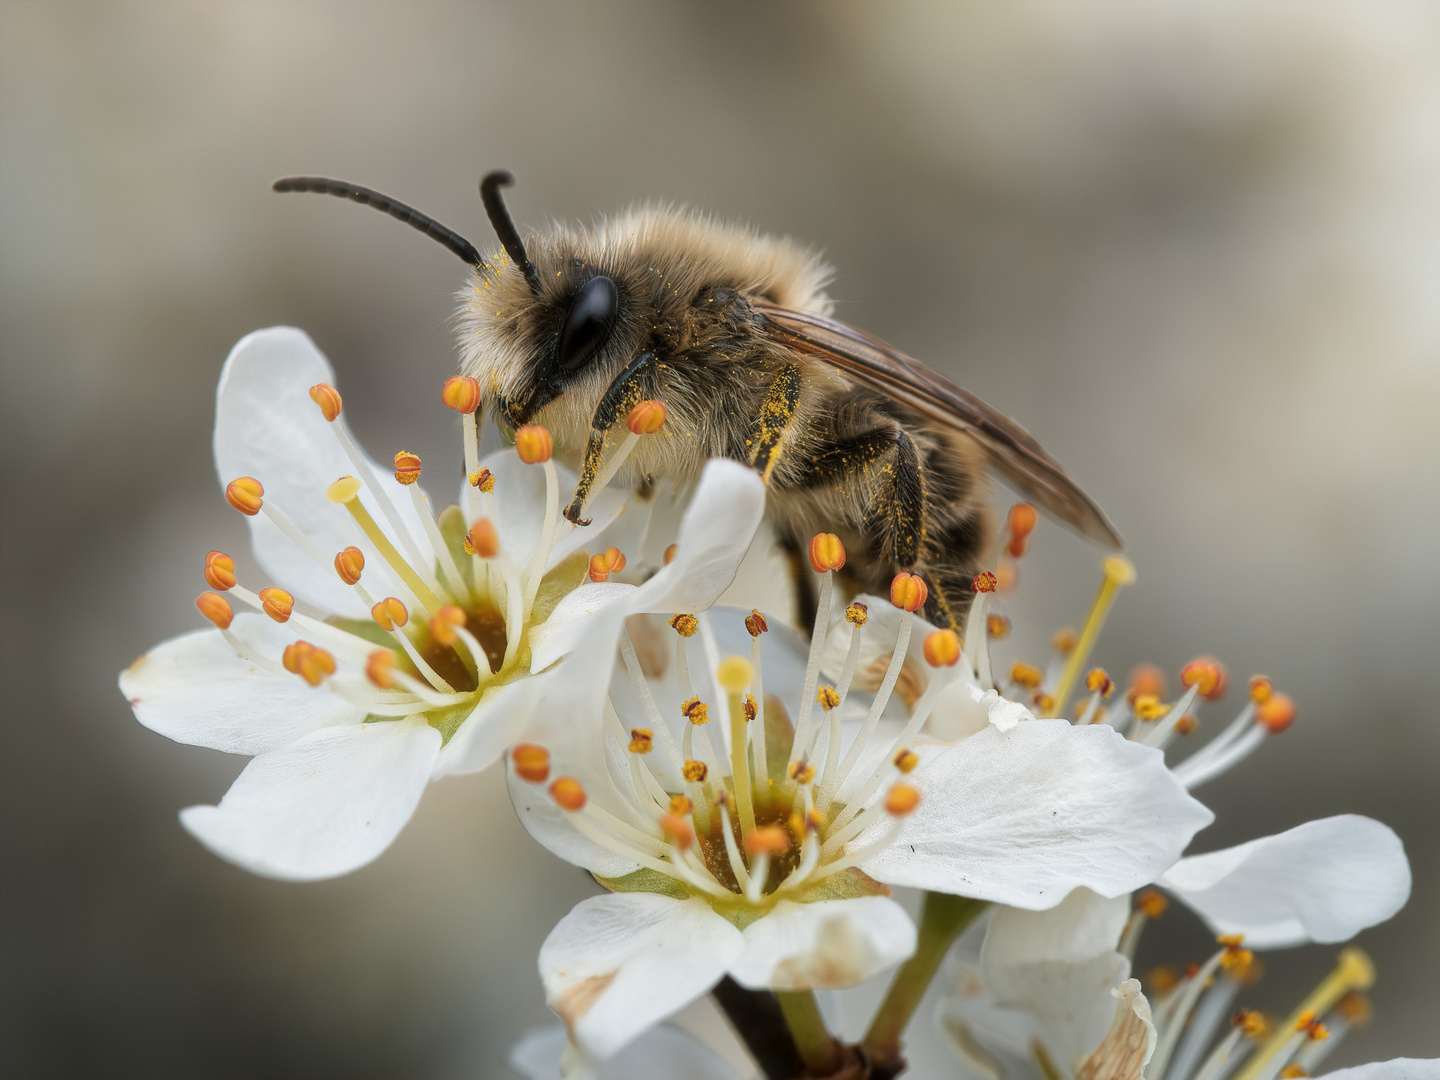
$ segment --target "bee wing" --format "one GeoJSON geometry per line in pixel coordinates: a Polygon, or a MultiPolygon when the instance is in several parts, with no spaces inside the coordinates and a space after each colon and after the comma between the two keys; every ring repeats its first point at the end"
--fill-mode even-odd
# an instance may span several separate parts
{"type": "Polygon", "coordinates": [[[1060,465],[1019,425],[973,395],[880,340],[830,318],[757,300],[751,306],[762,318],[770,339],[792,350],[827,362],[848,376],[904,404],[932,420],[974,438],[986,448],[996,468],[1051,515],[1087,537],[1115,548],[1124,546],[1120,536],[1097,505],[1068,476],[1060,465]]]}

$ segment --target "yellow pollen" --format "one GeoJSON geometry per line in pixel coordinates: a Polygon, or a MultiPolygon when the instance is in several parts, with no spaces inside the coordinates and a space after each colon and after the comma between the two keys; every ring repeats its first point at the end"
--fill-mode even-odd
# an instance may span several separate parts
{"type": "Polygon", "coordinates": [[[441,394],[442,400],[447,407],[462,413],[472,413],[478,408],[481,397],[480,386],[477,380],[468,376],[452,376],[444,383],[441,394]]]}
{"type": "Polygon", "coordinates": [[[1249,680],[1249,691],[1251,700],[1257,704],[1263,704],[1269,700],[1273,692],[1272,682],[1268,677],[1261,675],[1256,675],[1249,680]]]}
{"type": "Polygon", "coordinates": [[[976,593],[985,593],[996,592],[998,585],[998,579],[992,571],[982,571],[972,579],[972,591],[976,593]]]}
{"type": "Polygon", "coordinates": [[[1294,1032],[1302,1030],[1318,1016],[1322,1015],[1349,992],[1367,990],[1373,985],[1375,977],[1374,965],[1366,953],[1354,946],[1341,950],[1335,968],[1297,1007],[1291,1015],[1247,1061],[1234,1080],[1254,1080],[1267,1072],[1267,1066],[1289,1043],[1294,1032]]]}
{"type": "Polygon", "coordinates": [[[809,784],[814,778],[816,770],[803,758],[789,764],[787,768],[787,775],[801,785],[809,784]]]}
{"type": "Polygon", "coordinates": [[[576,812],[583,808],[587,800],[583,786],[577,778],[567,776],[558,778],[550,786],[549,791],[555,802],[567,811],[576,812]]]}
{"type": "Polygon", "coordinates": [[[1179,974],[1172,965],[1160,965],[1150,971],[1145,981],[1146,988],[1152,995],[1161,995],[1166,994],[1173,990],[1179,981],[1179,974]]]}
{"type": "Polygon", "coordinates": [[[753,857],[763,853],[773,855],[782,854],[790,848],[792,840],[790,834],[784,827],[777,825],[767,825],[758,827],[743,839],[746,853],[753,857]]]}
{"type": "Polygon", "coordinates": [[[693,804],[687,796],[678,794],[671,796],[669,804],[669,811],[672,815],[681,816],[687,815],[691,813],[693,809],[693,804]]]}
{"type": "Polygon", "coordinates": [[[1113,693],[1114,685],[1107,673],[1102,668],[1094,668],[1086,676],[1086,688],[1092,693],[1100,693],[1103,698],[1107,698],[1113,693]]]}
{"type": "Polygon", "coordinates": [[[1143,694],[1136,697],[1133,707],[1136,716],[1142,721],[1151,722],[1157,721],[1166,715],[1169,707],[1157,697],[1149,694],[1143,694]]]}
{"type": "Polygon", "coordinates": [[[641,728],[632,728],[630,732],[631,738],[628,748],[630,752],[640,754],[649,753],[653,747],[653,730],[641,728]]]}
{"type": "Polygon", "coordinates": [[[739,656],[729,656],[716,667],[716,680],[722,689],[732,692],[739,692],[749,685],[753,677],[753,670],[749,661],[739,656]]]}
{"type": "Polygon", "coordinates": [[[1046,716],[1053,715],[1055,708],[1055,699],[1052,695],[1038,691],[1033,697],[1033,702],[1041,716],[1046,716]]]}
{"type": "Polygon", "coordinates": [[[926,661],[933,667],[945,667],[954,666],[960,658],[962,649],[959,637],[953,630],[944,629],[931,632],[924,640],[922,650],[926,661]]]}
{"type": "Polygon", "coordinates": [[[372,606],[371,613],[373,621],[382,629],[389,631],[405,626],[409,620],[409,613],[404,603],[395,597],[387,597],[377,602],[372,606]]]}
{"type": "Polygon", "coordinates": [[[484,558],[492,558],[499,554],[500,546],[497,528],[489,518],[479,518],[472,524],[462,540],[462,546],[466,553],[484,558]]]}
{"type": "Polygon", "coordinates": [[[515,438],[515,446],[521,460],[527,464],[536,464],[550,461],[553,451],[553,439],[548,429],[539,425],[528,425],[517,430],[515,438]]]}
{"type": "Polygon", "coordinates": [[[840,704],[840,696],[834,688],[821,685],[818,690],[816,700],[824,711],[831,711],[840,704]]]}
{"type": "Polygon", "coordinates": [[[697,617],[692,614],[676,614],[669,620],[669,624],[681,637],[686,638],[692,637],[698,632],[699,626],[697,617]]]}
{"type": "Polygon", "coordinates": [[[1367,1023],[1371,1019],[1372,1009],[1370,999],[1364,994],[1356,991],[1352,991],[1344,995],[1336,1005],[1337,1012],[1348,1022],[1353,1025],[1359,1025],[1367,1023]]]}
{"type": "Polygon", "coordinates": [[[868,605],[858,602],[852,602],[846,607],[845,617],[848,622],[858,627],[865,625],[868,620],[868,605]]]}
{"type": "Polygon", "coordinates": [[[1233,1026],[1240,1029],[1246,1037],[1256,1040],[1263,1038],[1270,1031],[1270,1024],[1264,1015],[1256,1010],[1239,1010],[1232,1020],[1233,1026]]]}
{"type": "Polygon", "coordinates": [[[909,774],[919,765],[919,757],[914,751],[907,748],[903,748],[898,751],[893,760],[895,767],[903,774],[909,774]]]}
{"type": "Polygon", "coordinates": [[[1043,672],[1036,666],[1022,662],[1018,662],[1013,665],[1011,672],[1011,681],[1018,685],[1027,689],[1034,689],[1039,687],[1043,679],[1043,672]]]}
{"type": "Polygon", "coordinates": [[[921,802],[921,796],[919,790],[911,785],[903,783],[897,783],[890,790],[886,798],[885,807],[886,811],[896,817],[906,816],[915,810],[921,802]]]}
{"type": "Polygon", "coordinates": [[[687,782],[703,783],[708,775],[708,766],[703,762],[691,759],[685,762],[682,771],[682,775],[687,782]]]}
{"type": "Polygon", "coordinates": [[[491,493],[494,488],[494,477],[489,467],[484,467],[476,472],[470,473],[468,477],[469,483],[483,493],[491,493]]]}
{"type": "Polygon", "coordinates": [[[991,614],[986,616],[986,625],[987,635],[994,640],[1003,640],[1008,636],[1011,628],[1011,621],[1003,615],[991,614]]]}
{"type": "Polygon", "coordinates": [[[334,566],[339,577],[348,585],[354,585],[360,580],[365,564],[364,553],[357,547],[352,545],[337,553],[334,560],[334,566]]]}
{"type": "Polygon", "coordinates": [[[406,451],[402,451],[395,454],[393,459],[394,475],[397,482],[406,486],[416,483],[422,474],[422,463],[419,455],[406,451]]]}
{"type": "Polygon", "coordinates": [[[688,816],[665,814],[659,818],[658,823],[664,835],[677,847],[682,850],[686,850],[694,844],[695,840],[694,826],[688,816]]]}
{"type": "Polygon", "coordinates": [[[709,722],[708,707],[697,695],[682,703],[681,708],[681,715],[698,727],[709,722]]]}

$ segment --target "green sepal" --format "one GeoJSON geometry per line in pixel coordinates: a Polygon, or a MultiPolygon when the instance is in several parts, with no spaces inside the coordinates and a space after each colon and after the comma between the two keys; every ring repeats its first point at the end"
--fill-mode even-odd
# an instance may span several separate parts
{"type": "Polygon", "coordinates": [[[687,899],[692,895],[681,881],[652,869],[643,867],[626,875],[616,878],[606,878],[592,874],[597,883],[611,892],[646,892],[664,895],[681,900],[687,899]]]}

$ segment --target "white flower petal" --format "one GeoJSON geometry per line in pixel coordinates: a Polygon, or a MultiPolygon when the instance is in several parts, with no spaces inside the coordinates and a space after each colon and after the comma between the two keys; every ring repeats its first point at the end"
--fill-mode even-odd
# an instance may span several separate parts
{"type": "Polygon", "coordinates": [[[539,966],[549,1005],[564,1021],[582,1050],[601,1058],[612,1056],[638,1035],[710,990],[742,948],[741,933],[700,899],[678,900],[650,893],[615,893],[581,901],[552,931],[540,949],[539,966]]]}
{"type": "Polygon", "coordinates": [[[632,596],[637,591],[635,586],[619,582],[598,583],[586,581],[561,599],[545,622],[529,631],[529,643],[532,651],[531,670],[537,672],[545,670],[593,632],[592,616],[610,604],[632,596]]]}
{"type": "Polygon", "coordinates": [[[550,672],[539,676],[520,677],[509,683],[487,689],[473,711],[461,724],[451,739],[441,750],[435,765],[435,777],[480,772],[500,759],[504,752],[517,741],[536,710],[544,706],[546,691],[551,687],[550,672]]]}
{"type": "MultiPolygon", "coordinates": [[[[538,548],[543,530],[547,499],[545,471],[542,466],[523,463],[513,448],[500,451],[485,458],[480,465],[490,469],[494,477],[495,523],[502,551],[523,563],[538,548]]],[[[585,515],[592,523],[586,527],[573,525],[562,517],[557,519],[552,549],[547,561],[547,570],[581,548],[596,545],[602,531],[616,519],[626,507],[629,493],[621,487],[611,486],[587,502],[585,515]]],[[[575,474],[557,462],[559,505],[561,509],[569,505],[576,482],[575,474]]],[[[459,505],[465,506],[464,484],[462,480],[459,505]]]]}
{"type": "MultiPolygon", "coordinates": [[[[141,724],[178,742],[244,755],[262,754],[322,727],[361,722],[366,712],[321,688],[313,688],[296,676],[279,676],[240,658],[216,629],[190,633],[161,643],[120,674],[119,684],[141,724]]],[[[264,616],[240,614],[231,629],[260,652],[277,658],[295,636],[264,616]]]]}
{"type": "Polygon", "coordinates": [[[345,874],[370,862],[388,847],[411,816],[429,780],[441,738],[423,719],[414,719],[321,729],[252,760],[217,806],[193,806],[181,812],[182,824],[216,854],[256,874],[287,880],[313,880],[345,874]]]}
{"type": "Polygon", "coordinates": [[[1359,815],[1342,815],[1306,823],[1287,831],[1230,848],[1180,860],[1158,882],[1203,917],[1216,933],[1244,933],[1247,946],[1262,948],[1283,947],[1310,941],[1325,943],[1345,941],[1363,929],[1389,919],[1404,905],[1410,894],[1411,874],[1400,838],[1384,824],[1359,815]]]}
{"type": "MultiPolygon", "coordinates": [[[[1187,794],[1166,768],[1161,752],[1129,741],[1105,726],[1073,727],[1065,720],[1034,720],[1005,733],[991,727],[927,760],[912,776],[924,795],[918,809],[907,818],[899,841],[861,866],[879,880],[990,900],[1031,909],[1050,908],[1082,884],[1103,896],[1116,896],[1153,881],[1174,863],[1196,832],[1214,818],[1206,808],[1187,794]]],[[[873,829],[854,841],[860,847],[874,837],[873,829]]]]}
{"type": "MultiPolygon", "coordinates": [[[[333,554],[358,541],[346,510],[324,498],[327,486],[355,469],[307,391],[318,382],[335,382],[333,369],[308,336],[296,328],[275,327],[248,334],[233,348],[224,365],[218,387],[214,450],[221,487],[239,476],[254,476],[265,488],[264,498],[280,509],[323,552],[333,554]]],[[[264,513],[248,518],[255,555],[276,583],[293,592],[300,599],[328,611],[359,617],[368,615],[364,606],[328,565],[320,565],[281,533],[264,513]]],[[[424,539],[409,496],[395,480],[391,470],[378,470],[369,463],[414,538],[424,539]]],[[[384,528],[389,524],[367,489],[360,499],[384,528]]],[[[367,559],[379,559],[367,548],[367,559]]]]}
{"type": "Polygon", "coordinates": [[[1014,728],[1022,721],[1035,720],[1034,716],[1030,709],[1021,703],[1007,699],[994,690],[982,690],[978,685],[968,684],[967,689],[972,702],[986,710],[989,723],[1002,732],[1008,732],[1014,728]]]}
{"type": "Polygon", "coordinates": [[[804,989],[837,989],[852,986],[913,955],[916,945],[916,929],[908,914],[895,901],[878,895],[801,904],[785,899],[744,930],[744,952],[731,964],[730,973],[740,984],[755,989],[799,990],[804,989]]]}
{"type": "Polygon", "coordinates": [[[983,943],[981,955],[987,976],[1006,967],[1040,961],[1080,961],[1114,951],[1130,912],[1129,896],[1103,897],[1085,888],[1076,888],[1056,907],[1041,911],[1004,907],[996,910],[983,943]]]}
{"type": "Polygon", "coordinates": [[[924,730],[932,738],[948,743],[958,742],[985,729],[990,723],[990,708],[974,700],[970,691],[976,685],[961,678],[938,695],[924,730]]]}
{"type": "MultiPolygon", "coordinates": [[[[684,1029],[672,1024],[660,1024],[640,1036],[606,1061],[595,1063],[592,1075],[598,1080],[743,1080],[726,1061],[684,1029]]],[[[568,1036],[563,1025],[556,1024],[529,1030],[512,1049],[509,1058],[509,1066],[528,1080],[562,1080],[562,1061],[567,1050],[568,1036]]]]}
{"type": "Polygon", "coordinates": [[[1396,1058],[1386,1061],[1369,1063],[1324,1074],[1318,1080],[1440,1080],[1440,1059],[1422,1059],[1396,1058]]]}

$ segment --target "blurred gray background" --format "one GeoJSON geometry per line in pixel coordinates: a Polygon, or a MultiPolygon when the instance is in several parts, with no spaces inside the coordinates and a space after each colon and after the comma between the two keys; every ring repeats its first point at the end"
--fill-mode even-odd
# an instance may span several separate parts
{"type": "MultiPolygon", "coordinates": [[[[435,391],[455,362],[448,316],[464,270],[448,253],[379,215],[332,200],[269,193],[280,174],[324,172],[392,192],[491,247],[474,185],[484,170],[505,166],[520,178],[509,201],[522,225],[585,219],[643,198],[680,201],[816,243],[834,260],[841,316],[893,341],[1022,420],[1098,498],[1125,534],[1141,580],[1121,598],[1098,658],[1115,671],[1215,652],[1239,679],[1266,670],[1301,703],[1295,728],[1202,795],[1219,818],[1197,841],[1206,850],[1342,811],[1379,816],[1404,837],[1417,878],[1409,907],[1360,939],[1380,966],[1375,1019],[1332,1059],[1440,1055],[1437,660],[1440,656],[1440,316],[1440,6],[1429,4],[152,4],[6,3],[0,13],[0,343],[3,347],[3,873],[0,877],[0,1034],[8,1076],[496,1077],[515,1033],[548,1017],[533,963],[546,930],[594,885],[523,837],[495,774],[438,783],[391,852],[354,876],[306,888],[255,879],[209,856],[178,827],[177,809],[219,797],[244,761],[171,743],[137,725],[115,687],[115,673],[157,640],[199,625],[192,606],[206,549],[244,550],[245,527],[220,498],[208,451],[216,374],[230,345],[251,328],[302,325],[335,361],[354,429],[379,454],[402,446],[449,462],[455,435],[435,391]]],[[[1079,619],[1097,581],[1096,551],[1043,524],[1016,604],[1018,653],[1037,657],[1054,627],[1079,619]]],[[[1274,954],[1254,1001],[1283,1010],[1332,963],[1333,946],[1274,954]]],[[[1208,946],[1196,921],[1174,912],[1147,941],[1140,964],[1199,959],[1208,946]]]]}

